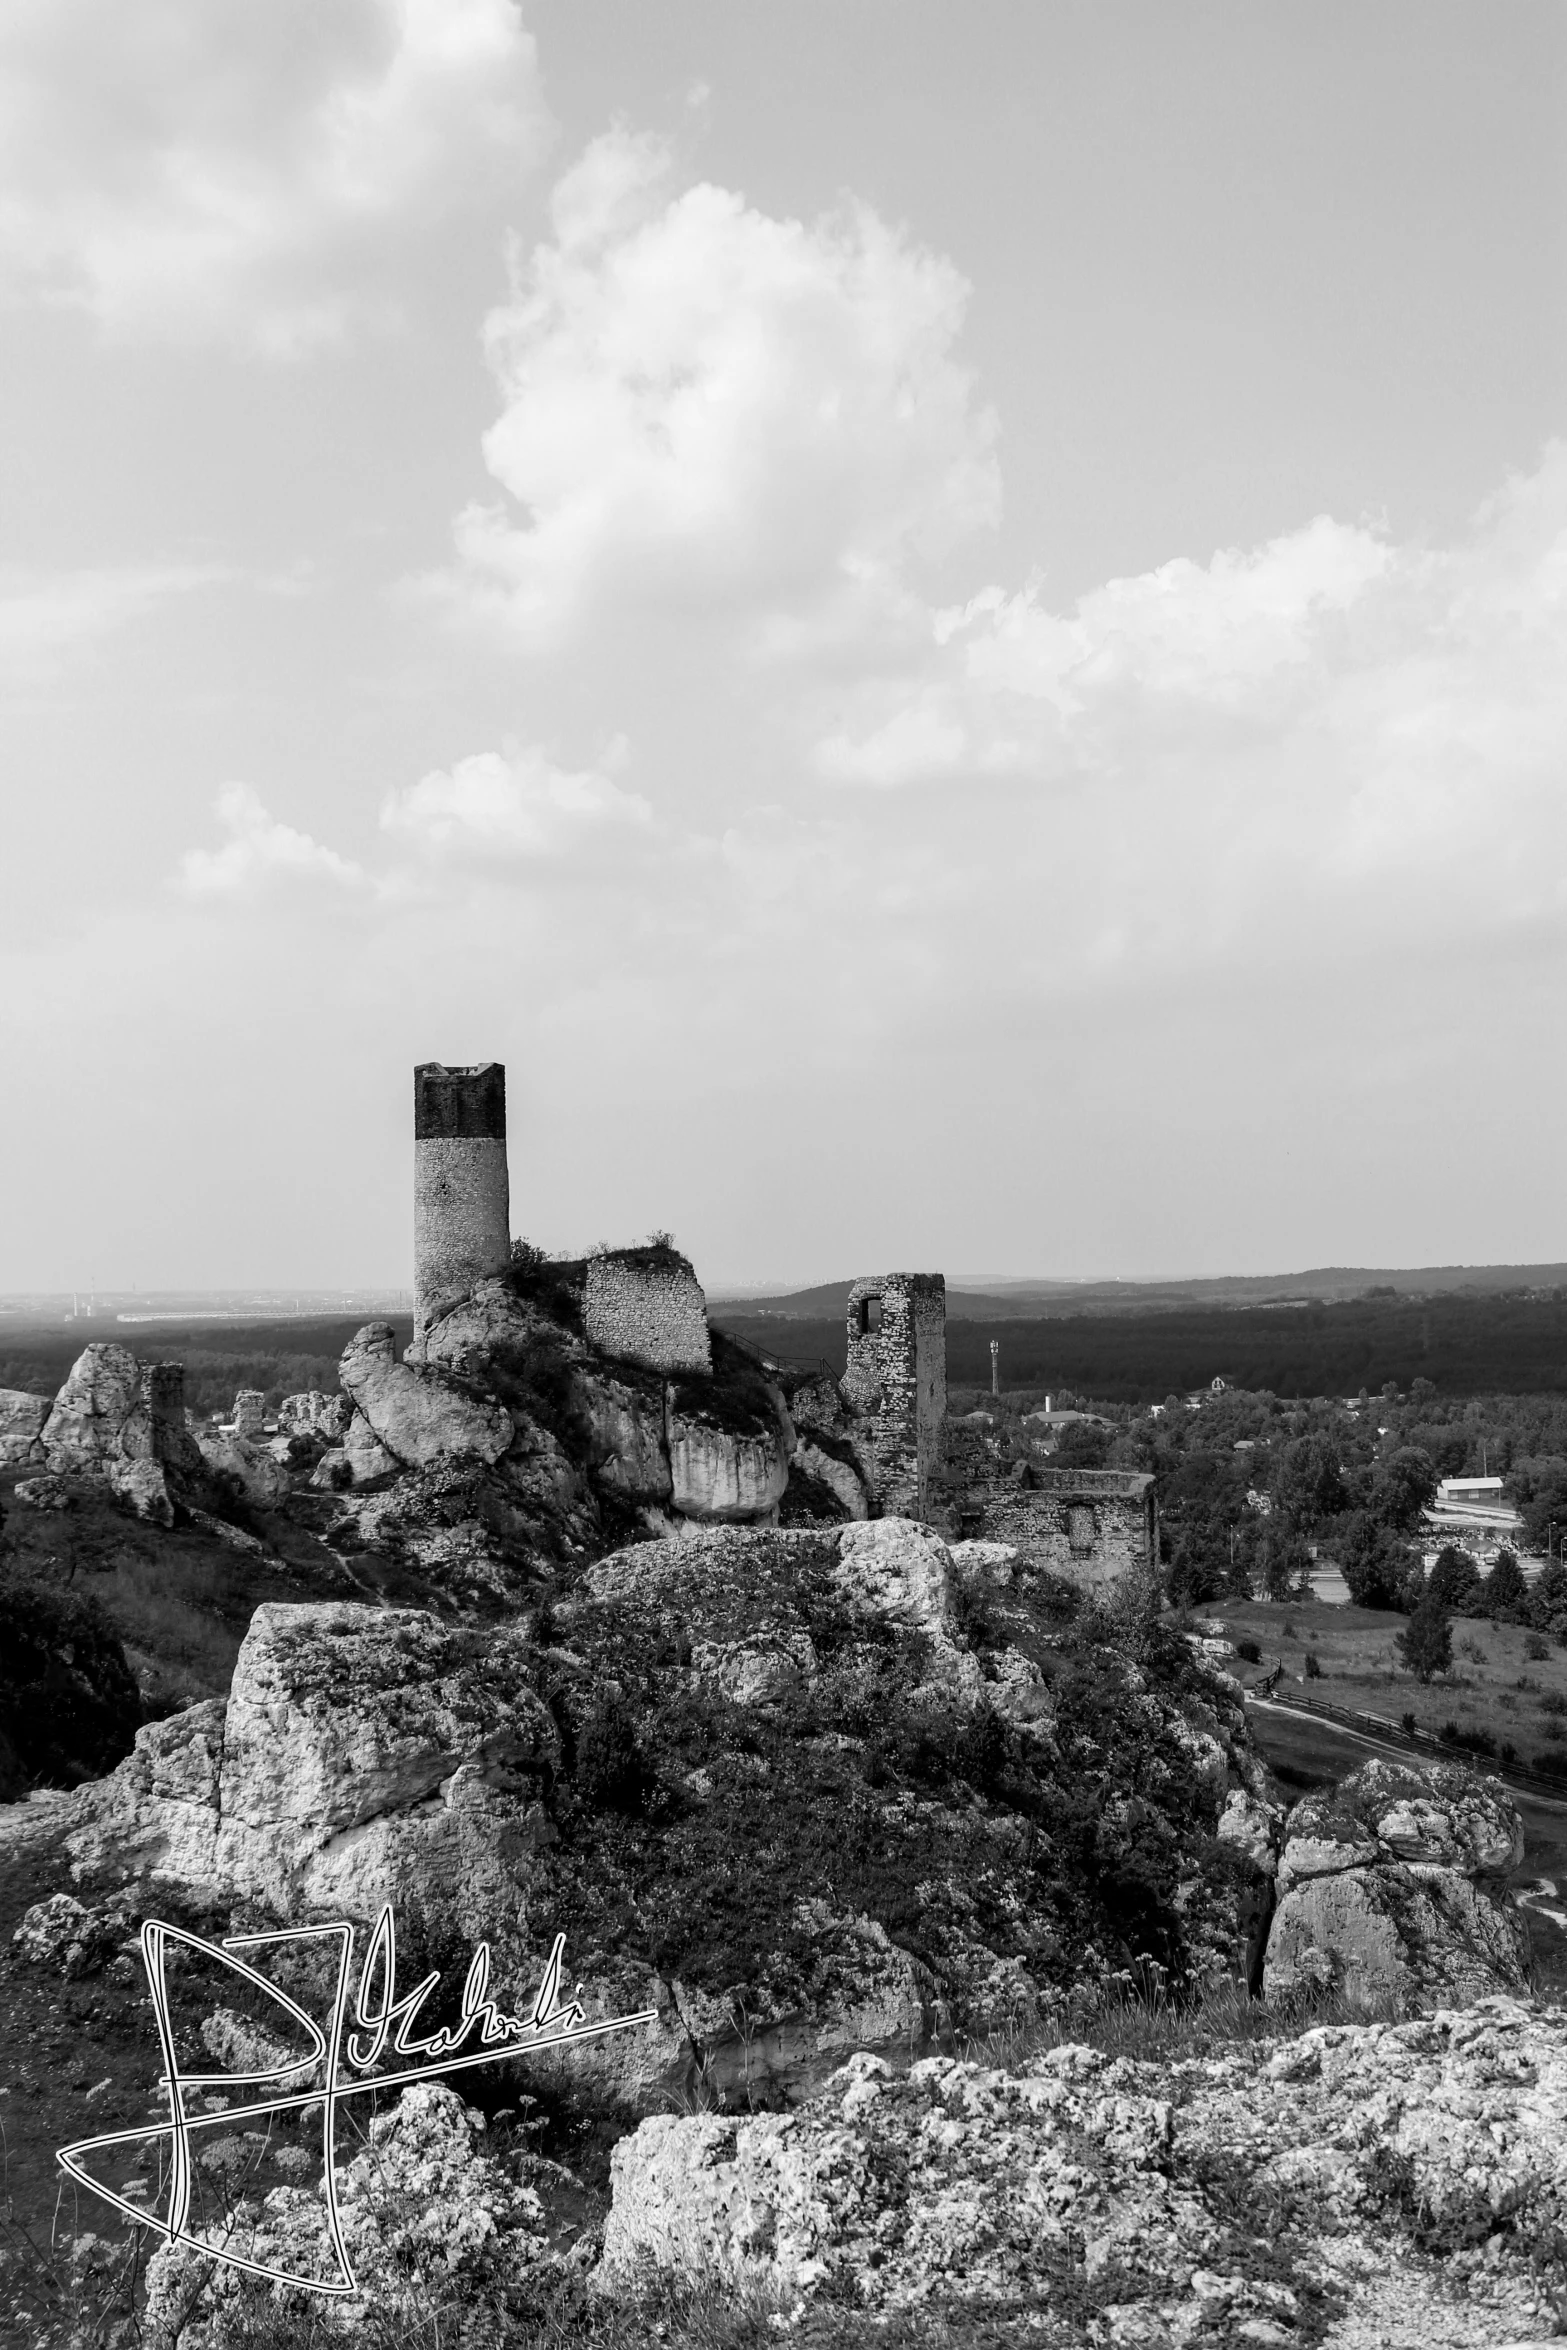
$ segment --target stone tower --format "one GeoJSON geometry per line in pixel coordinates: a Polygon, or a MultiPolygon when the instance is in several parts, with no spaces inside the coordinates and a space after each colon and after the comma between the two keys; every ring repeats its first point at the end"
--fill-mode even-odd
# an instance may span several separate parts
{"type": "Polygon", "coordinates": [[[928,1518],[931,1477],[938,1463],[947,1404],[944,1278],[938,1274],[894,1274],[857,1280],[849,1292],[847,1364],[841,1388],[855,1415],[869,1423],[866,1467],[876,1514],[928,1518]]]}
{"type": "Polygon", "coordinates": [[[429,1326],[482,1280],[504,1270],[511,1259],[504,1066],[493,1062],[469,1068],[422,1063],[414,1071],[415,1163],[415,1307],[414,1354],[420,1355],[429,1326]]]}

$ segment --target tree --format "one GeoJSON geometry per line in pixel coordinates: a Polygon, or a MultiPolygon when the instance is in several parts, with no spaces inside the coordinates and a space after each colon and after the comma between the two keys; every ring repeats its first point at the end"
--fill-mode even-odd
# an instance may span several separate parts
{"type": "Polygon", "coordinates": [[[1273,1496],[1275,1507],[1303,1527],[1313,1527],[1322,1517],[1334,1514],[1345,1506],[1339,1467],[1340,1441],[1318,1430],[1286,1445],[1274,1473],[1273,1496]]]}
{"type": "Polygon", "coordinates": [[[1408,1532],[1418,1523],[1421,1512],[1435,1494],[1437,1479],[1428,1455],[1420,1447],[1400,1445],[1385,1462],[1379,1463],[1373,1479],[1373,1509],[1385,1525],[1408,1532]]]}
{"type": "Polygon", "coordinates": [[[1535,1626],[1543,1632],[1567,1625],[1567,1563],[1557,1556],[1546,1561],[1529,1596],[1529,1615],[1535,1626]]]}
{"type": "Polygon", "coordinates": [[[1209,1604],[1225,1592],[1227,1558],[1195,1530],[1184,1530],[1175,1545],[1168,1575],[1167,1588],[1172,1605],[1187,1608],[1209,1604]]]}
{"type": "Polygon", "coordinates": [[[1555,1462],[1524,1477],[1514,1478],[1515,1486],[1527,1486],[1528,1490],[1519,1494],[1519,1504],[1526,1542],[1534,1549],[1545,1549],[1552,1538],[1553,1524],[1558,1533],[1567,1533],[1567,1476],[1555,1462]]]}
{"type": "Polygon", "coordinates": [[[1509,1548],[1499,1551],[1483,1587],[1482,1599],[1485,1613],[1495,1620],[1517,1620],[1526,1605],[1528,1590],[1517,1556],[1509,1548]]]}
{"type": "Polygon", "coordinates": [[[1342,1520],[1342,1532],[1339,1538],[1339,1562],[1353,1604],[1369,1609],[1407,1611],[1406,1589],[1414,1556],[1390,1529],[1362,1512],[1342,1520]]]}
{"type": "Polygon", "coordinates": [[[1312,1559],[1304,1540],[1291,1527],[1270,1524],[1264,1532],[1260,1546],[1260,1561],[1263,1590],[1270,1600],[1310,1599],[1312,1559]]]}
{"type": "Polygon", "coordinates": [[[1405,1666],[1425,1684],[1436,1674],[1448,1671],[1452,1661],[1450,1618],[1442,1603],[1428,1594],[1414,1611],[1407,1627],[1397,1638],[1405,1666]]]}
{"type": "Polygon", "coordinates": [[[1482,1586],[1477,1566],[1471,1555],[1454,1544],[1443,1545],[1431,1570],[1427,1585],[1427,1595],[1441,1602],[1452,1613],[1465,1616],[1481,1613],[1482,1586]]]}

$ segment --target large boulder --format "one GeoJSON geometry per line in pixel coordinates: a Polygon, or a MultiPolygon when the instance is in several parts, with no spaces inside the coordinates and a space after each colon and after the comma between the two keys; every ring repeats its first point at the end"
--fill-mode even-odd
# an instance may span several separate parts
{"type": "Polygon", "coordinates": [[[1456,1765],[1395,1763],[1377,1757],[1332,1790],[1305,1798],[1288,1814],[1276,1877],[1278,1899],[1268,1936],[1263,1985],[1269,1998],[1330,1986],[1367,2000],[1391,1998],[1410,2006],[1519,1988],[1527,1979],[1527,1935],[1522,1918],[1501,1896],[1502,1881],[1523,1855],[1523,1834],[1517,1810],[1505,1789],[1456,1765]]]}
{"type": "Polygon", "coordinates": [[[862,1610],[943,1641],[950,1637],[954,1618],[955,1583],[950,1551],[940,1537],[918,1521],[887,1517],[845,1527],[838,1541],[840,1585],[862,1610]]]}
{"type": "Polygon", "coordinates": [[[528,1853],[550,1831],[539,1802],[540,1786],[557,1762],[558,1738],[551,1718],[522,1675],[526,1636],[514,1625],[482,1633],[450,1629],[422,1612],[343,1604],[292,1606],[269,1603],[257,1608],[239,1656],[227,1707],[214,1700],[142,1730],[132,1756],[100,1788],[72,1848],[80,1866],[116,1865],[220,1898],[256,1897],[281,1914],[330,1910],[370,1918],[385,1900],[479,1938],[515,1911],[528,1853]]]}
{"type": "Polygon", "coordinates": [[[362,1327],[346,1348],[340,1362],[341,1385],[375,1438],[404,1467],[427,1467],[447,1458],[473,1457],[489,1465],[499,1460],[512,1441],[513,1421],[502,1405],[468,1393],[433,1369],[404,1364],[397,1359],[392,1325],[380,1322],[362,1327]]]}
{"type": "Polygon", "coordinates": [[[42,1432],[51,1410],[50,1400],[24,1391],[0,1390],[0,1468],[42,1467],[45,1460],[42,1432]]]}

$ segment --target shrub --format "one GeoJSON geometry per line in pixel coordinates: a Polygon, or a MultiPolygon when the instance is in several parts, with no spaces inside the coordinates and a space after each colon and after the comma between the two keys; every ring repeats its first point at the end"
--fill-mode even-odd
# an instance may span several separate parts
{"type": "Polygon", "coordinates": [[[1440,1734],[1443,1743],[1454,1746],[1463,1751],[1490,1757],[1496,1754],[1496,1740],[1492,1734],[1479,1728],[1468,1728],[1450,1721],[1443,1725],[1440,1734]]]}
{"type": "Polygon", "coordinates": [[[1238,1658],[1248,1663],[1257,1664],[1262,1660],[1261,1648],[1257,1641],[1248,1638],[1237,1641],[1236,1650],[1238,1658]]]}
{"type": "Polygon", "coordinates": [[[1281,1640],[1295,1640],[1298,1636],[1292,1621],[1287,1618],[1281,1627],[1279,1636],[1281,1640]]]}
{"type": "Polygon", "coordinates": [[[1322,1677],[1322,1670],[1319,1660],[1314,1652],[1307,1652],[1304,1661],[1304,1675],[1308,1680],[1322,1677]]]}
{"type": "Polygon", "coordinates": [[[1400,1725],[1406,1735],[1413,1736],[1417,1734],[1418,1727],[1416,1717],[1413,1711],[1406,1709],[1400,1716],[1400,1725]]]}
{"type": "Polygon", "coordinates": [[[1557,1780],[1567,1780],[1567,1755],[1547,1752],[1536,1755],[1532,1768],[1538,1775],[1557,1780]]]}
{"type": "Polygon", "coordinates": [[[1567,1698],[1558,1692],[1546,1692],[1538,1698],[1538,1710],[1543,1714],[1551,1716],[1567,1716],[1567,1698]]]}
{"type": "Polygon", "coordinates": [[[637,1740],[635,1716],[623,1696],[611,1693],[598,1698],[576,1736],[574,1761],[576,1785],[583,1798],[597,1809],[632,1813],[641,1808],[650,1778],[637,1740]]]}
{"type": "Polygon", "coordinates": [[[1499,1758],[1504,1766],[1510,1767],[1516,1764],[1518,1760],[1518,1750],[1514,1742],[1509,1740],[1503,1740],[1500,1745],[1499,1758]]]}
{"type": "Polygon", "coordinates": [[[1528,1660],[1534,1662],[1546,1661],[1551,1654],[1549,1644],[1538,1632],[1530,1632],[1525,1640],[1525,1655],[1528,1660]]]}

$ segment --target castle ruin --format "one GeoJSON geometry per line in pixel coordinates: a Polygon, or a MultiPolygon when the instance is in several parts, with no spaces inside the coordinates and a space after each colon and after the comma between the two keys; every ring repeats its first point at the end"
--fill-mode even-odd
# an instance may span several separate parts
{"type": "Polygon", "coordinates": [[[482,1281],[505,1270],[511,1257],[504,1065],[490,1061],[470,1068],[429,1063],[414,1068],[415,1164],[415,1302],[413,1354],[418,1360],[431,1325],[482,1281]]]}
{"type": "Polygon", "coordinates": [[[853,1415],[866,1426],[855,1448],[869,1479],[873,1513],[926,1520],[930,1514],[931,1480],[938,1464],[947,1403],[945,1342],[946,1286],[940,1274],[890,1274],[859,1279],[852,1285],[847,1302],[847,1362],[841,1388],[853,1415]]]}
{"type": "Polygon", "coordinates": [[[1153,1475],[1142,1471],[1037,1467],[1031,1467],[1027,1487],[994,1487],[985,1504],[979,1531],[984,1538],[1011,1543],[1035,1565],[1085,1589],[1098,1589],[1132,1575],[1146,1580],[1157,1575],[1159,1559],[1158,1512],[1153,1475]]]}
{"type": "Polygon", "coordinates": [[[668,1375],[711,1375],[712,1359],[705,1296],[691,1265],[672,1248],[653,1246],[606,1251],[589,1258],[585,1268],[583,1305],[584,1333],[589,1343],[604,1353],[668,1375]]]}

